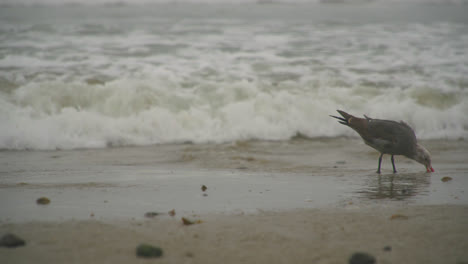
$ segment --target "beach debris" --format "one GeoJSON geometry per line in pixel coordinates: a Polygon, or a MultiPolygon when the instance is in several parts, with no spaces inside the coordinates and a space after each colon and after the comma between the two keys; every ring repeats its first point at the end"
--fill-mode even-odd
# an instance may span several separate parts
{"type": "Polygon", "coordinates": [[[183,224],[186,225],[190,225],[195,224],[195,222],[188,219],[184,217],[181,218],[183,224]]]}
{"type": "Polygon", "coordinates": [[[393,214],[390,218],[390,220],[407,220],[409,217],[405,215],[399,214],[393,214]]]}
{"type": "Polygon", "coordinates": [[[161,213],[155,212],[146,212],[144,216],[147,218],[153,218],[159,215],[161,213]]]}
{"type": "Polygon", "coordinates": [[[447,176],[446,176],[442,178],[441,179],[442,182],[447,182],[452,180],[452,178],[447,176]]]}
{"type": "Polygon", "coordinates": [[[184,217],[181,218],[183,225],[188,225],[199,224],[203,222],[200,220],[190,220],[184,217]]]}
{"type": "Polygon", "coordinates": [[[202,185],[201,190],[204,192],[208,189],[205,185],[202,185]]]}
{"type": "Polygon", "coordinates": [[[174,217],[176,214],[175,209],[173,209],[167,213],[172,217],[174,217]]]}
{"type": "Polygon", "coordinates": [[[138,257],[149,258],[155,258],[162,257],[163,255],[163,251],[161,248],[157,247],[147,244],[140,244],[136,249],[136,254],[138,257]]]}
{"type": "Polygon", "coordinates": [[[392,247],[388,245],[384,247],[383,250],[387,252],[388,252],[392,251],[392,247]]]}
{"type": "Polygon", "coordinates": [[[50,203],[50,199],[46,197],[41,197],[37,199],[36,202],[38,204],[42,205],[46,205],[50,203]]]}
{"type": "Polygon", "coordinates": [[[11,233],[7,233],[9,234],[6,234],[0,238],[0,247],[14,248],[17,247],[23,246],[26,244],[24,240],[15,235],[11,233]]]}
{"type": "Polygon", "coordinates": [[[376,261],[375,257],[367,253],[359,252],[357,252],[353,254],[349,260],[349,264],[375,264],[376,262],[376,261]]]}

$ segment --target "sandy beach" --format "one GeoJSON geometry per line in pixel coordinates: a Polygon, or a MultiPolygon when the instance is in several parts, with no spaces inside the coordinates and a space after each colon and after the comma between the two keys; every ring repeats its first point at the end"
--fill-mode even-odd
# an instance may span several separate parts
{"type": "Polygon", "coordinates": [[[24,224],[3,224],[1,228],[2,232],[13,232],[26,239],[28,244],[24,247],[15,249],[0,249],[2,259],[9,263],[144,263],[148,262],[135,257],[135,247],[141,243],[148,243],[161,247],[164,251],[163,257],[154,261],[160,263],[346,263],[353,252],[366,252],[376,257],[378,263],[466,263],[468,242],[467,243],[468,228],[466,224],[468,213],[468,206],[412,206],[396,208],[351,209],[319,209],[293,210],[285,212],[265,212],[253,215],[202,215],[191,218],[202,220],[202,223],[184,227],[178,214],[172,220],[165,217],[149,220],[107,221],[86,220],[78,221],[42,222],[32,222],[24,224]],[[383,249],[390,246],[389,252],[383,249]]]}
{"type": "MultiPolygon", "coordinates": [[[[468,264],[468,0],[92,0],[0,0],[0,264],[33,263],[113,263],[253,263],[336,264],[350,263],[351,256],[361,251],[382,264],[468,264]],[[399,155],[395,157],[397,173],[393,173],[391,158],[385,154],[380,174],[376,173],[380,153],[366,145],[356,132],[332,118],[340,109],[358,117],[406,122],[414,131],[419,143],[431,152],[433,173],[427,173],[424,166],[399,155]],[[154,259],[143,259],[136,254],[141,243],[161,248],[163,255],[154,259]],[[5,247],[9,233],[18,236],[26,245],[14,248],[5,247]]],[[[412,133],[406,129],[372,127],[382,122],[369,121],[370,135],[396,133],[398,146],[412,143],[412,133]]],[[[385,140],[377,139],[374,143],[387,145],[385,140]]]]}
{"type": "Polygon", "coordinates": [[[353,252],[366,252],[376,257],[378,263],[467,263],[468,227],[465,222],[468,216],[467,171],[468,144],[464,141],[423,141],[433,154],[435,173],[425,173],[424,167],[402,157],[396,159],[398,174],[392,173],[389,157],[383,161],[383,175],[375,174],[378,154],[357,139],[339,138],[310,140],[300,138],[281,142],[253,141],[224,144],[178,145],[57,151],[4,151],[0,153],[1,170],[0,193],[0,234],[13,233],[26,240],[26,246],[12,249],[0,247],[0,257],[8,263],[136,263],[148,261],[135,256],[135,247],[141,243],[149,243],[163,248],[164,256],[154,261],[165,263],[336,263],[346,263],[353,252]],[[47,205],[36,205],[36,199],[45,196],[52,201],[47,205]],[[182,225],[181,217],[202,222],[189,226],[182,225]],[[154,218],[145,218],[145,212],[159,212],[154,218]],[[451,181],[443,182],[442,177],[450,177],[451,181]],[[175,210],[175,216],[168,216],[170,210],[175,210]]]}

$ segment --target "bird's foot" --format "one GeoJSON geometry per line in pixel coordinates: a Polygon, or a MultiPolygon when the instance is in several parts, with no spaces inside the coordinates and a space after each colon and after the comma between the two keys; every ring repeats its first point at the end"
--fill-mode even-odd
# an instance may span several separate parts
{"type": "Polygon", "coordinates": [[[381,171],[379,170],[376,171],[377,174],[381,174],[381,171]]]}

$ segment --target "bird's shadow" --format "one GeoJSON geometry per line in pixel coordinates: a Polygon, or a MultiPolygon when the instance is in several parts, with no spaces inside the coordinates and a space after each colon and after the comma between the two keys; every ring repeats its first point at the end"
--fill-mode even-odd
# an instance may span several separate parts
{"type": "Polygon", "coordinates": [[[419,173],[372,174],[368,175],[362,188],[356,192],[363,198],[374,200],[378,199],[397,200],[405,200],[420,194],[426,193],[430,184],[430,173],[419,173]]]}

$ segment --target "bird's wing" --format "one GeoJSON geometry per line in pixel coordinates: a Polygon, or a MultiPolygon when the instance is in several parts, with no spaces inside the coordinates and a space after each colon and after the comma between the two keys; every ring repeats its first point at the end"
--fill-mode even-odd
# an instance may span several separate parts
{"type": "Polygon", "coordinates": [[[365,142],[384,153],[396,154],[400,154],[406,152],[408,148],[414,144],[416,139],[413,131],[407,124],[403,124],[398,122],[388,120],[370,119],[368,125],[368,133],[369,137],[365,142]]]}

